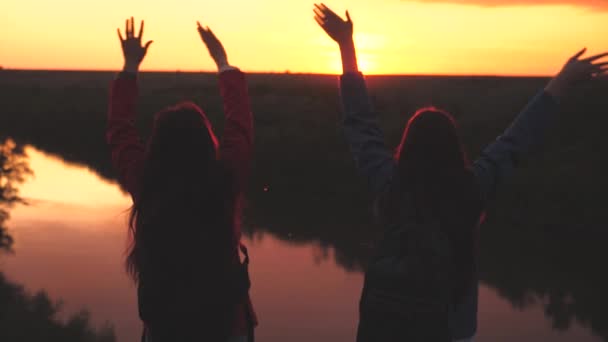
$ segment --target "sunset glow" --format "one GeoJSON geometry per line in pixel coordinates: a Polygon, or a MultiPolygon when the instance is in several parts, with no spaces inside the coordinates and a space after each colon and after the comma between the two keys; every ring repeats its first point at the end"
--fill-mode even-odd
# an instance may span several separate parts
{"type": "Polygon", "coordinates": [[[58,157],[48,155],[30,146],[26,146],[25,150],[29,167],[35,171],[20,188],[20,196],[31,202],[53,202],[65,205],[91,206],[95,208],[104,207],[120,207],[124,210],[128,209],[132,203],[129,196],[119,190],[117,185],[104,180],[98,175],[84,166],[67,163],[58,157]],[[66,180],[66,182],[57,180],[66,180]]]}
{"type": "MultiPolygon", "coordinates": [[[[262,0],[258,1],[232,0],[210,2],[189,0],[163,1],[136,0],[127,2],[114,0],[93,3],[74,0],[5,0],[0,13],[0,64],[6,68],[25,69],[79,69],[116,70],[122,66],[122,57],[115,29],[124,26],[124,19],[132,15],[147,22],[144,39],[155,40],[141,69],[176,71],[214,70],[214,66],[195,30],[197,20],[211,27],[225,44],[231,63],[249,71],[336,73],[341,71],[338,48],[315,23],[312,12],[313,0],[262,0]]],[[[349,9],[355,24],[355,39],[362,71],[371,74],[483,74],[508,75],[547,75],[556,72],[567,57],[586,45],[592,53],[608,49],[608,7],[601,1],[497,1],[464,0],[420,1],[380,0],[372,2],[361,0],[333,0],[325,3],[340,14],[349,9]]]]}

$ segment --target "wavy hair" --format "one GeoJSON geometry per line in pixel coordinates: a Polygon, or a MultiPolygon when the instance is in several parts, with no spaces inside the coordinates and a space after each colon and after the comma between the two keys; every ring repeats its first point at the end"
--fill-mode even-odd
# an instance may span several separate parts
{"type": "Polygon", "coordinates": [[[150,275],[162,272],[176,279],[191,276],[201,269],[201,263],[213,259],[209,266],[215,265],[219,269],[230,260],[237,245],[233,227],[235,214],[236,201],[231,178],[218,158],[218,143],[207,118],[201,109],[193,103],[185,102],[161,111],[155,116],[152,133],[148,143],[138,190],[130,215],[130,244],[127,252],[126,269],[135,282],[141,281],[143,273],[150,275]]]}
{"type": "Polygon", "coordinates": [[[430,219],[438,221],[441,230],[447,237],[452,249],[453,271],[451,276],[455,300],[462,299],[476,275],[477,229],[482,213],[482,207],[479,190],[472,171],[471,166],[458,133],[455,120],[449,113],[434,107],[428,107],[420,110],[409,120],[395,154],[397,165],[397,172],[391,188],[388,193],[385,214],[388,221],[398,221],[406,203],[410,205],[416,220],[423,222],[430,219]]]}

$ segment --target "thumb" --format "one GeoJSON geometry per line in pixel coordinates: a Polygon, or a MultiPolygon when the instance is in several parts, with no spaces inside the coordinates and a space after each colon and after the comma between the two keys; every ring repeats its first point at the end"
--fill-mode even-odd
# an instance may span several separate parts
{"type": "Polygon", "coordinates": [[[353,23],[352,22],[351,18],[348,11],[348,10],[346,12],[347,22],[353,23]]]}
{"type": "Polygon", "coordinates": [[[144,49],[146,51],[146,53],[149,47],[153,42],[152,40],[150,41],[149,41],[145,44],[144,49]]]}

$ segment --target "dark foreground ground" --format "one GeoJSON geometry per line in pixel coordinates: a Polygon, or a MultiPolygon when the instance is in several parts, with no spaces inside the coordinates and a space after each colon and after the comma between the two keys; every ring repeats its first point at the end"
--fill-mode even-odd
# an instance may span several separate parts
{"type": "MultiPolygon", "coordinates": [[[[497,201],[490,206],[488,222],[482,227],[481,275],[484,282],[496,288],[515,305],[525,307],[532,298],[541,298],[556,327],[567,328],[570,320],[577,319],[608,340],[608,317],[605,313],[608,297],[605,290],[608,286],[604,263],[608,258],[605,244],[608,240],[608,213],[605,209],[608,186],[608,144],[605,139],[608,122],[608,83],[578,90],[565,100],[544,145],[523,163],[512,181],[504,186],[497,201]]],[[[364,184],[356,174],[341,132],[337,76],[256,74],[249,76],[250,93],[256,118],[256,152],[247,217],[252,230],[263,229],[280,236],[303,241],[315,240],[337,249],[336,260],[347,269],[362,269],[376,235],[371,222],[370,203],[364,184]]],[[[85,164],[107,179],[114,179],[104,141],[108,83],[114,75],[106,72],[38,72],[0,70],[0,137],[10,137],[71,161],[85,164]]],[[[396,146],[408,117],[420,106],[434,105],[452,112],[459,121],[463,138],[472,159],[505,128],[526,103],[548,80],[539,78],[436,77],[377,76],[368,78],[370,90],[389,146],[396,146]]],[[[221,104],[215,74],[145,73],[140,76],[140,128],[143,136],[148,135],[152,114],[167,105],[183,100],[193,100],[205,109],[220,136],[222,120],[221,104]]]]}

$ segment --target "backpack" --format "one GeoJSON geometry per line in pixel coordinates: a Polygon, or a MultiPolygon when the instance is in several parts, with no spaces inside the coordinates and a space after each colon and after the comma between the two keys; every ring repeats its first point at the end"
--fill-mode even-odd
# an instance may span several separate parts
{"type": "Polygon", "coordinates": [[[375,252],[368,265],[365,276],[363,293],[360,303],[360,321],[357,341],[376,341],[380,342],[395,341],[451,341],[451,332],[449,318],[449,312],[452,290],[451,282],[452,250],[447,235],[440,230],[439,222],[430,220],[422,222],[417,218],[403,213],[399,224],[390,224],[376,248],[375,252]]]}

